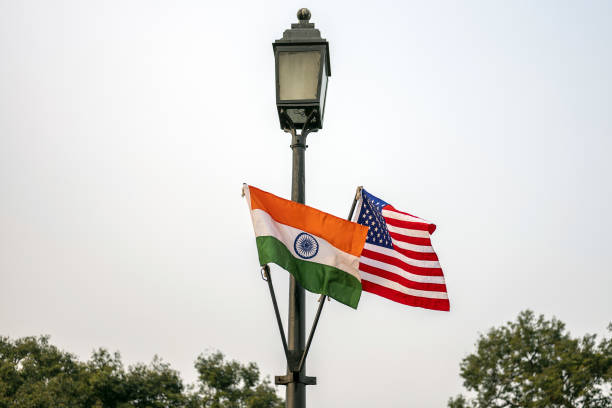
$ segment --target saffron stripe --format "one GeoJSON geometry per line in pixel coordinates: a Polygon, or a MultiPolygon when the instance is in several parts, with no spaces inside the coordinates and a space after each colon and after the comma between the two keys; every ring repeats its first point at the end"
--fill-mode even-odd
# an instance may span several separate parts
{"type": "Polygon", "coordinates": [[[260,209],[271,215],[273,219],[280,223],[305,231],[323,238],[335,247],[354,256],[359,256],[363,247],[363,243],[368,231],[367,227],[343,219],[302,204],[281,198],[252,186],[245,185],[243,188],[249,199],[250,210],[260,209]]]}

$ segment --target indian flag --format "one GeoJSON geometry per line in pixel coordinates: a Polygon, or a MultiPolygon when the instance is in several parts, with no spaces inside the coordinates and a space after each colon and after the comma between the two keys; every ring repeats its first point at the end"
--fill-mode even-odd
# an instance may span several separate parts
{"type": "Polygon", "coordinates": [[[368,230],[366,226],[351,222],[302,204],[287,200],[245,184],[242,189],[250,210],[255,233],[260,265],[275,263],[293,275],[301,286],[312,292],[327,295],[336,300],[354,308],[358,305],[362,289],[360,276],[358,271],[360,255],[365,243],[368,230]]]}

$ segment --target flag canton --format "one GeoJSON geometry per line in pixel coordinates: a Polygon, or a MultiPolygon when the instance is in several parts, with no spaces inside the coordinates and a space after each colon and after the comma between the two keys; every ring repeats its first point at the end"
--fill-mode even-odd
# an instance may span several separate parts
{"type": "Polygon", "coordinates": [[[382,209],[389,204],[374,196],[362,189],[362,204],[359,216],[357,222],[370,228],[366,240],[367,243],[393,249],[392,241],[388,231],[386,223],[382,214],[382,209]]]}

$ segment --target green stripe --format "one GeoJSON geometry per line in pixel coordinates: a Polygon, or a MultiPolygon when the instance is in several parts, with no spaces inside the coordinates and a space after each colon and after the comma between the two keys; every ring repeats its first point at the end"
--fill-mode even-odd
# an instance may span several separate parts
{"type": "Polygon", "coordinates": [[[327,295],[338,301],[356,309],[361,295],[361,283],[356,277],[346,272],[331,266],[295,258],[283,243],[273,236],[259,236],[256,240],[259,256],[260,265],[274,263],[291,273],[304,288],[312,292],[327,295]]]}

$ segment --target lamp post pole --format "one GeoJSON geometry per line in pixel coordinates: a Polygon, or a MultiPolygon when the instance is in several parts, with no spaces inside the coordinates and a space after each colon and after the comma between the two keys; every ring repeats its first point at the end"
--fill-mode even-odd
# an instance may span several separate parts
{"type": "MultiPolygon", "coordinates": [[[[292,369],[291,364],[295,365],[305,346],[305,291],[291,274],[289,289],[288,343],[289,355],[292,361],[287,368],[288,375],[292,369]]],[[[291,200],[304,204],[305,202],[305,163],[306,137],[308,135],[303,133],[299,135],[294,131],[292,134],[292,191],[291,200]]],[[[286,395],[286,408],[306,408],[306,390],[305,384],[300,382],[292,382],[287,384],[286,395]]],[[[302,368],[301,374],[302,376],[306,368],[302,368]]]]}
{"type": "MultiPolygon", "coordinates": [[[[298,21],[283,33],[283,37],[272,44],[275,56],[276,90],[276,100],[281,128],[286,132],[291,134],[292,164],[292,200],[305,205],[305,155],[307,135],[322,128],[328,78],[330,74],[329,45],[310,21],[311,13],[306,9],[300,9],[297,14],[298,21]]],[[[289,288],[288,333],[285,351],[287,359],[287,375],[274,377],[276,385],[286,385],[286,408],[306,408],[306,385],[316,385],[316,378],[305,376],[305,361],[320,312],[325,299],[321,297],[321,301],[307,345],[305,341],[305,290],[291,274],[289,288]]],[[[276,318],[279,319],[278,308],[275,303],[276,318]]],[[[270,293],[274,296],[270,280],[270,293]]],[[[279,327],[282,333],[282,324],[279,320],[279,327]]],[[[266,276],[271,279],[267,269],[266,276]]]]}

